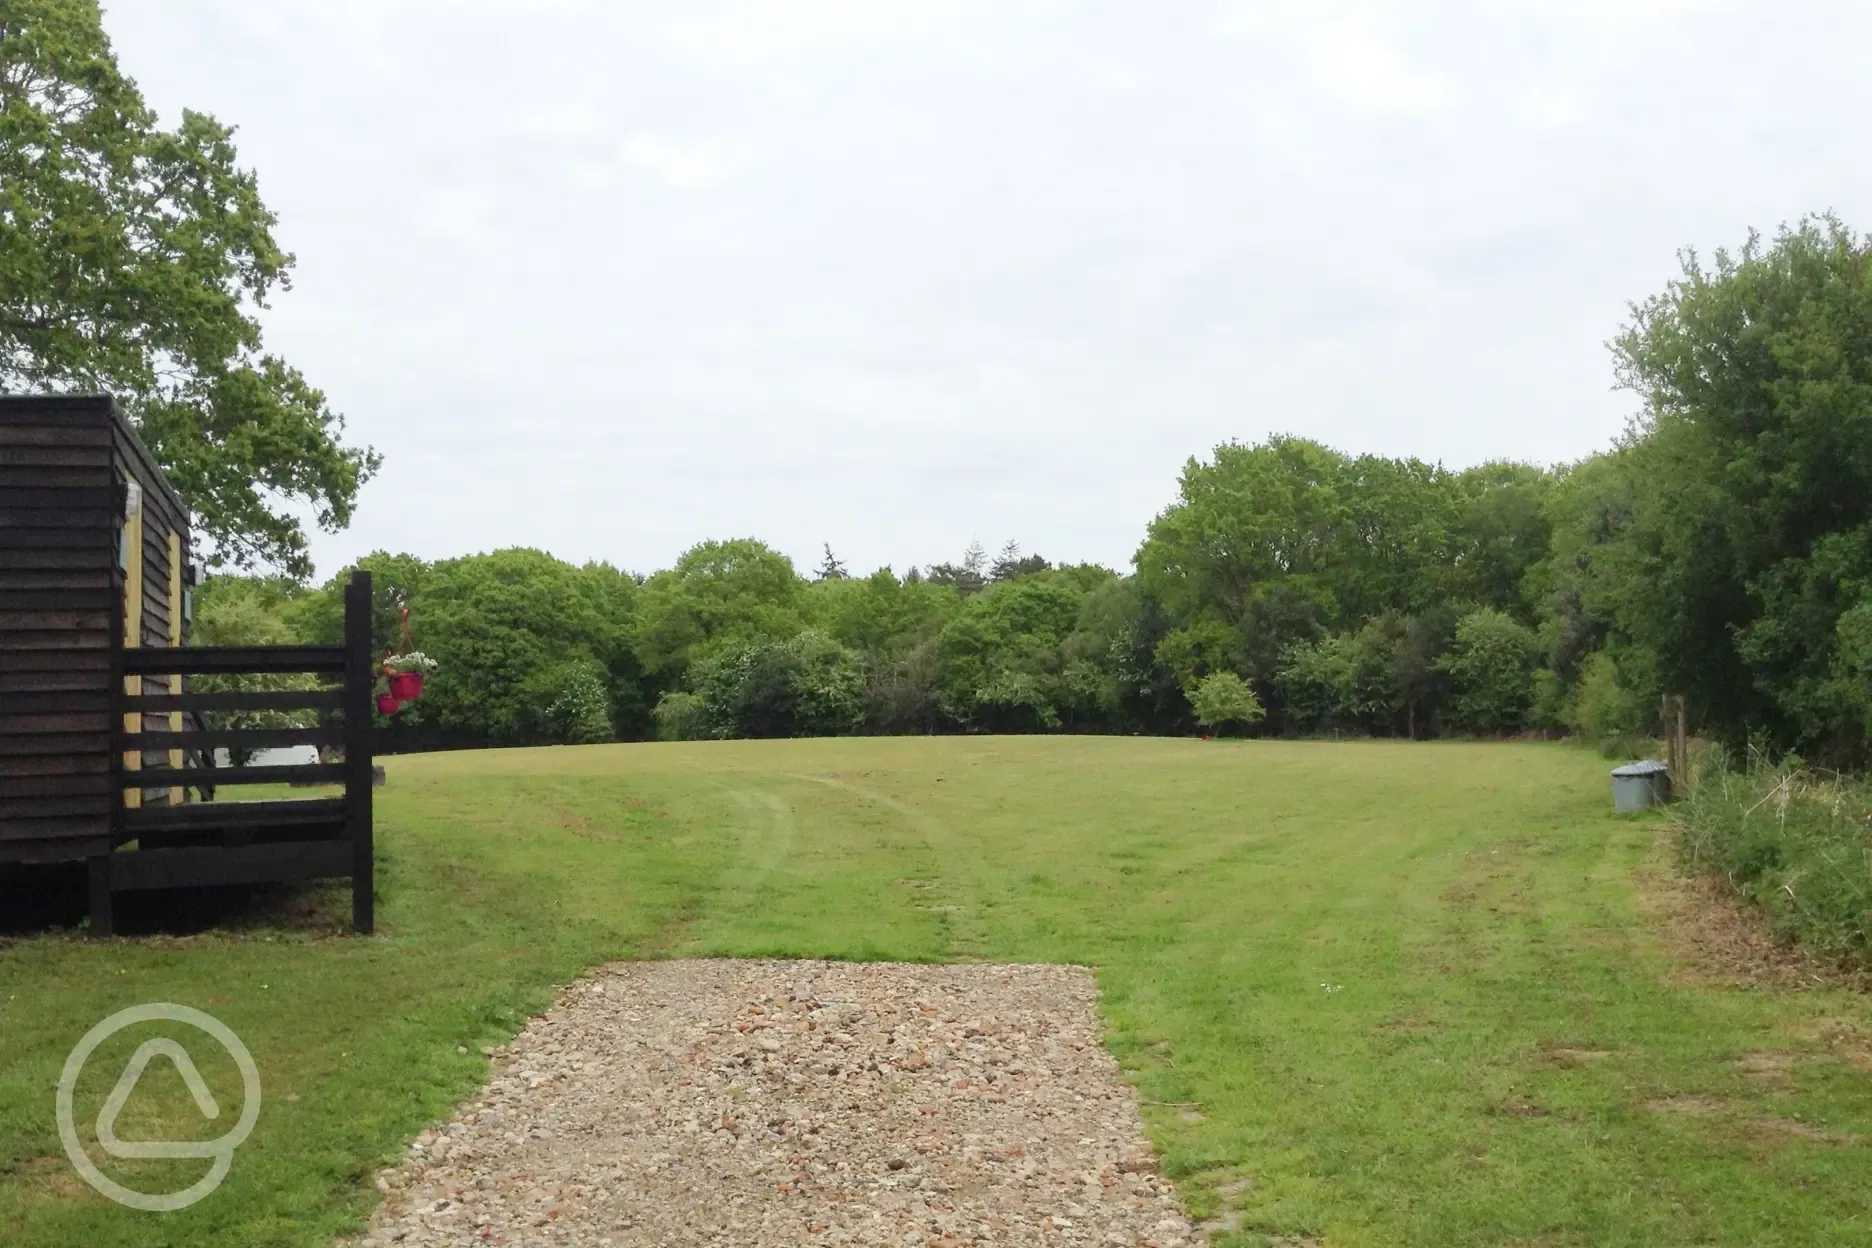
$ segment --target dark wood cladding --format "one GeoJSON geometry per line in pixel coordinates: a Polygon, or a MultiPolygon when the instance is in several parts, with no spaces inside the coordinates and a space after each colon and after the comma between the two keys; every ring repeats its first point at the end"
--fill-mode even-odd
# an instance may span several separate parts
{"type": "MultiPolygon", "coordinates": [[[[0,398],[0,860],[41,861],[86,856],[111,843],[114,802],[111,755],[113,697],[111,652],[123,603],[116,548],[120,511],[119,416],[109,399],[92,396],[0,398]]],[[[145,485],[145,496],[167,492],[145,485]]]]}
{"type": "MultiPolygon", "coordinates": [[[[182,605],[175,600],[172,549],[186,561],[189,543],[187,510],[115,403],[106,395],[0,396],[0,783],[0,861],[88,856],[112,829],[98,825],[99,804],[115,802],[113,738],[124,726],[114,699],[122,694],[118,660],[124,645],[170,648],[179,644],[182,605]],[[127,484],[140,487],[139,550],[122,550],[127,484]],[[138,581],[137,637],[125,637],[126,581],[138,581]],[[138,562],[138,577],[128,576],[125,555],[138,562]]],[[[149,779],[140,801],[159,806],[170,798],[167,751],[148,748],[139,755],[149,779]]],[[[148,694],[181,693],[166,671],[142,678],[148,694]]],[[[169,715],[145,715],[149,729],[168,730],[169,715]]]]}

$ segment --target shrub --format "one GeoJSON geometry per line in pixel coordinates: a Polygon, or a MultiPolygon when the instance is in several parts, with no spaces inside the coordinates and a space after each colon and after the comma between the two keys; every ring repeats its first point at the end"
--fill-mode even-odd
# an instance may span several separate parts
{"type": "Polygon", "coordinates": [[[706,736],[759,738],[836,735],[855,731],[863,717],[865,701],[864,669],[858,655],[818,630],[808,629],[786,640],[764,639],[726,649],[696,666],[691,681],[707,724],[706,736]]]}
{"type": "Polygon", "coordinates": [[[1401,617],[1391,616],[1372,620],[1359,631],[1291,645],[1282,651],[1274,682],[1285,700],[1286,725],[1290,730],[1323,732],[1337,728],[1371,732],[1391,730],[1396,713],[1406,700],[1393,670],[1406,623],[1401,617]]]}
{"type": "Polygon", "coordinates": [[[1357,658],[1349,637],[1328,637],[1315,642],[1298,642],[1283,650],[1275,677],[1276,690],[1285,698],[1286,714],[1292,729],[1323,731],[1338,723],[1355,718],[1359,672],[1357,658]]]}
{"type": "Polygon", "coordinates": [[[978,718],[987,720],[995,727],[1045,731],[1057,728],[1062,721],[1057,706],[1060,682],[1050,677],[1029,671],[1002,669],[991,676],[973,692],[978,718]]]}
{"type": "Polygon", "coordinates": [[[1566,718],[1569,727],[1609,757],[1625,756],[1634,752],[1633,744],[1650,717],[1649,699],[1626,688],[1614,657],[1605,650],[1593,653],[1583,667],[1579,685],[1566,718]]]}
{"type": "Polygon", "coordinates": [[[1722,878],[1743,897],[1764,909],[1776,931],[1824,955],[1866,963],[1872,958],[1872,787],[1864,781],[1817,774],[1792,763],[1774,769],[1758,764],[1745,770],[1731,770],[1719,756],[1704,762],[1702,775],[1679,812],[1679,850],[1686,867],[1722,878]]]}
{"type": "Polygon", "coordinates": [[[928,733],[936,731],[945,721],[940,705],[935,641],[925,641],[892,658],[876,661],[871,666],[864,694],[864,721],[870,731],[882,734],[928,733]]]}
{"type": "Polygon", "coordinates": [[[1246,725],[1261,720],[1266,712],[1253,690],[1238,674],[1224,671],[1203,678],[1189,697],[1199,724],[1218,728],[1230,724],[1246,725]]]}
{"type": "Polygon", "coordinates": [[[864,665],[858,655],[818,629],[807,629],[783,645],[791,664],[793,719],[791,735],[805,736],[846,734],[856,730],[863,718],[865,689],[864,665]]]}
{"type": "Polygon", "coordinates": [[[592,663],[579,663],[572,666],[557,698],[547,707],[546,716],[557,740],[571,744],[604,742],[612,738],[611,705],[601,672],[592,663]]]}
{"type": "Polygon", "coordinates": [[[652,713],[659,738],[672,741],[699,740],[712,735],[704,701],[699,695],[689,692],[670,692],[662,695],[652,713]]]}

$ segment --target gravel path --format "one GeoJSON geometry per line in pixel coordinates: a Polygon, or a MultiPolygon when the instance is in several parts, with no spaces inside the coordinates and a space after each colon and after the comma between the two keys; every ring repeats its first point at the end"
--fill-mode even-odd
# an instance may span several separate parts
{"type": "Polygon", "coordinates": [[[933,966],[708,960],[618,964],[571,985],[554,1008],[494,1055],[493,1081],[443,1129],[420,1138],[407,1165],[378,1176],[387,1197],[365,1242],[419,1248],[495,1243],[599,1246],[879,1244],[1188,1245],[1199,1238],[1154,1165],[1132,1093],[1098,1040],[1093,979],[1083,969],[1054,966],[933,966]]]}

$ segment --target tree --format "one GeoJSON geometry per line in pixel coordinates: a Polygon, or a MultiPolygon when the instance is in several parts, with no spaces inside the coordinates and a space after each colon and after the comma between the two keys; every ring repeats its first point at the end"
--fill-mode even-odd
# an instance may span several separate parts
{"type": "Polygon", "coordinates": [[[212,545],[210,566],[272,564],[298,577],[311,571],[300,513],[309,511],[320,528],[333,532],[348,524],[358,492],[379,466],[376,452],[342,443],[343,421],[297,370],[264,351],[256,313],[274,291],[288,289],[292,257],[279,248],[253,173],[238,169],[232,129],[203,114],[185,110],[175,130],[160,129],[133,82],[119,71],[94,0],[9,0],[0,10],[0,391],[101,390],[116,394],[212,545]]]}
{"type": "MultiPolygon", "coordinates": [[[[839,735],[855,731],[862,720],[865,682],[860,657],[819,631],[809,629],[787,639],[763,638],[722,650],[698,665],[691,677],[710,735],[725,738],[758,738],[839,735]]],[[[680,722],[681,711],[674,705],[666,717],[673,723],[680,722]]]]}
{"type": "MultiPolygon", "coordinates": [[[[614,736],[618,727],[640,729],[644,715],[638,667],[630,645],[637,588],[632,578],[602,563],[575,567],[536,550],[512,549],[425,564],[411,556],[370,555],[359,563],[373,572],[375,642],[380,650],[400,645],[398,618],[402,605],[409,605],[413,643],[441,665],[425,685],[424,696],[384,729],[387,741],[404,749],[452,745],[524,745],[565,739],[571,724],[554,709],[583,668],[599,675],[608,711],[603,738],[614,736]]],[[[297,612],[303,640],[329,643],[342,636],[341,587],[350,574],[347,568],[297,612]]],[[[583,740],[598,731],[588,714],[579,730],[583,740]]],[[[581,695],[581,710],[593,701],[581,695]]]]}
{"type": "Polygon", "coordinates": [[[823,629],[843,645],[851,647],[873,661],[881,660],[932,639],[962,604],[954,588],[906,578],[900,583],[889,569],[881,569],[867,577],[815,584],[807,588],[804,613],[814,626],[823,629]]]}
{"type": "Polygon", "coordinates": [[[1279,436],[1256,446],[1217,446],[1209,463],[1191,459],[1184,468],[1177,500],[1153,521],[1134,561],[1143,591],[1160,604],[1173,625],[1158,653],[1185,686],[1210,670],[1232,669],[1266,693],[1276,690],[1283,654],[1334,633],[1355,631],[1368,620],[1389,612],[1420,612],[1448,598],[1459,578],[1463,482],[1439,467],[1416,460],[1346,455],[1308,439],[1279,436]]]}
{"type": "Polygon", "coordinates": [[[684,552],[673,568],[648,578],[639,597],[636,650],[644,669],[666,689],[675,687],[694,662],[723,647],[763,637],[789,637],[803,626],[804,585],[787,557],[754,539],[703,542],[684,552]]]}
{"type": "Polygon", "coordinates": [[[846,565],[835,556],[829,544],[824,543],[824,557],[820,566],[815,573],[815,580],[821,582],[843,580],[849,576],[846,565]]]}
{"type": "Polygon", "coordinates": [[[1376,618],[1358,632],[1333,635],[1313,643],[1299,643],[1286,650],[1275,681],[1283,697],[1284,726],[1291,731],[1321,731],[1339,729],[1377,733],[1392,731],[1395,710],[1404,702],[1393,673],[1394,656],[1403,638],[1404,624],[1396,615],[1376,618]]]}
{"type": "Polygon", "coordinates": [[[431,565],[416,555],[378,551],[365,556],[340,571],[317,590],[297,595],[289,611],[294,629],[309,644],[341,645],[344,641],[344,588],[354,571],[368,571],[372,578],[372,643],[375,654],[401,649],[402,610],[421,600],[431,565]]]}
{"type": "Polygon", "coordinates": [[[979,541],[971,541],[960,564],[936,564],[929,567],[926,578],[930,583],[953,586],[961,595],[968,596],[978,592],[988,583],[985,571],[986,554],[979,541]]]}
{"type": "Polygon", "coordinates": [[[1457,625],[1463,613],[1457,606],[1445,603],[1403,618],[1391,651],[1388,678],[1404,710],[1405,734],[1412,739],[1434,730],[1437,713],[1448,698],[1451,680],[1443,659],[1454,644],[1457,625]]]}
{"type": "Polygon", "coordinates": [[[1860,694],[1841,674],[1841,622],[1872,583],[1872,251],[1872,242],[1825,215],[1783,228],[1770,243],[1753,233],[1737,252],[1717,251],[1708,264],[1686,251],[1677,280],[1640,305],[1613,344],[1620,383],[1643,400],[1643,414],[1617,457],[1631,483],[1618,528],[1584,550],[1595,564],[1590,590],[1601,600],[1615,632],[1652,656],[1663,689],[1686,694],[1707,730],[1734,745],[1749,741],[1838,762],[1859,762],[1869,754],[1860,694]]]}
{"type": "Polygon", "coordinates": [[[1449,595],[1505,611],[1524,619],[1532,619],[1534,604],[1528,592],[1530,575],[1548,559],[1552,528],[1543,507],[1555,481],[1550,473],[1533,465],[1496,461],[1463,470],[1454,481],[1463,498],[1452,527],[1452,556],[1447,588],[1449,595]]]}
{"type": "Polygon", "coordinates": [[[1070,585],[1038,577],[995,585],[970,598],[943,629],[938,645],[940,697],[944,712],[958,722],[991,731],[1030,731],[1058,726],[1065,697],[1060,682],[1063,665],[1060,646],[1075,627],[1083,594],[1070,585]]]}
{"type": "Polygon", "coordinates": [[[1610,754],[1624,738],[1636,734],[1654,722],[1657,707],[1650,700],[1632,692],[1629,679],[1623,679],[1613,655],[1602,650],[1594,653],[1585,663],[1575,696],[1566,713],[1568,726],[1584,738],[1610,754]]]}
{"type": "Polygon", "coordinates": [[[990,566],[987,579],[992,583],[1003,582],[1050,570],[1050,562],[1039,555],[1022,556],[1018,542],[1010,540],[1005,544],[1000,553],[990,566]]]}
{"type": "Polygon", "coordinates": [[[1538,660],[1538,642],[1534,632],[1498,610],[1483,608],[1464,616],[1455,629],[1454,648],[1440,663],[1453,679],[1456,716],[1461,726],[1471,732],[1489,734],[1518,731],[1523,728],[1533,696],[1532,676],[1538,660]]]}
{"type": "Polygon", "coordinates": [[[1260,721],[1266,712],[1253,690],[1240,676],[1232,672],[1218,672],[1204,678],[1192,693],[1191,700],[1198,724],[1218,728],[1233,724],[1245,725],[1260,721]]]}

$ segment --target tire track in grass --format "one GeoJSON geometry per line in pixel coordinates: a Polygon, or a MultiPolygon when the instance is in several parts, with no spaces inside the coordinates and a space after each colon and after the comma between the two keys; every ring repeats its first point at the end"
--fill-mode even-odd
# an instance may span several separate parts
{"type": "Polygon", "coordinates": [[[799,773],[784,773],[788,779],[811,783],[838,790],[889,810],[905,819],[923,840],[934,860],[925,902],[918,907],[930,912],[940,928],[948,954],[959,961],[983,957],[985,937],[976,890],[961,876],[965,856],[956,835],[938,818],[915,806],[872,789],[828,776],[799,773]]]}
{"type": "Polygon", "coordinates": [[[725,915],[750,913],[758,907],[760,893],[772,876],[790,856],[797,841],[797,824],[792,807],[778,796],[760,789],[731,789],[728,794],[743,813],[740,828],[740,849],[733,864],[723,875],[715,904],[709,907],[725,915]]]}

